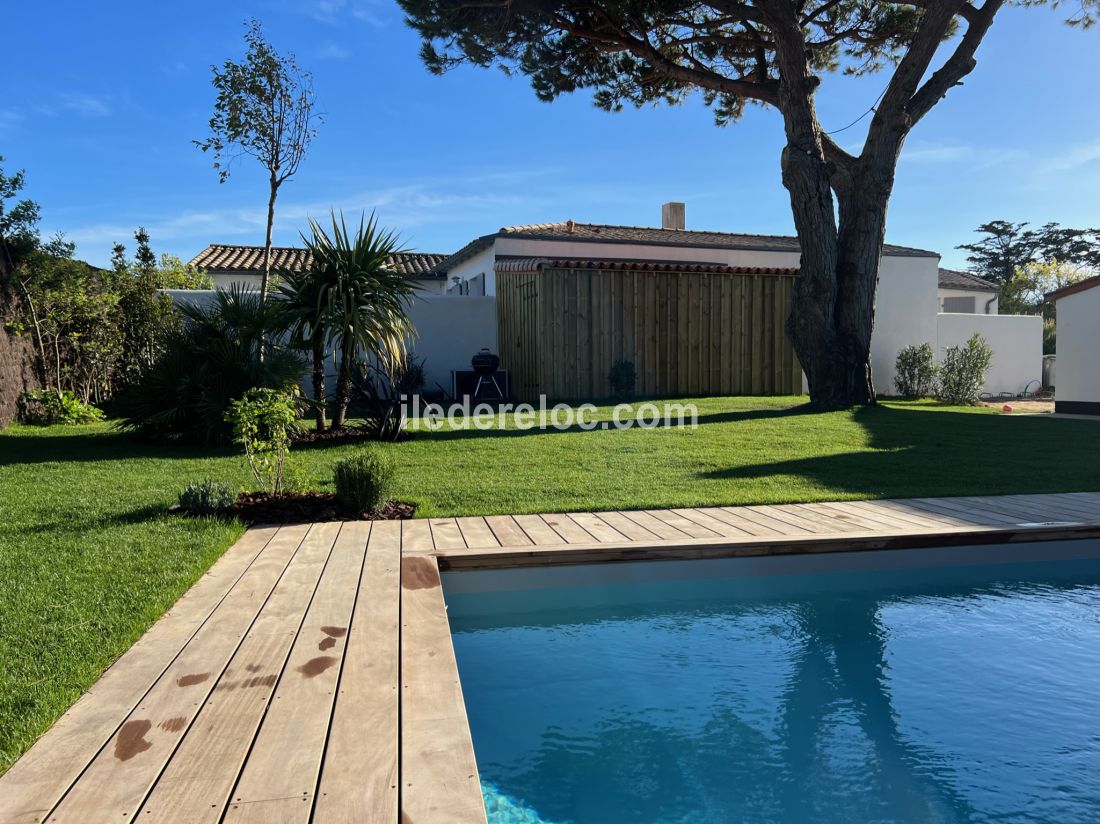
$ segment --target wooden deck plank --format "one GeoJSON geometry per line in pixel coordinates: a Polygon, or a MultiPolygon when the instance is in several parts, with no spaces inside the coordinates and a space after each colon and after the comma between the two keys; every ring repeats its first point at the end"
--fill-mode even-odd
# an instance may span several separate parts
{"type": "Polygon", "coordinates": [[[774,530],[776,534],[782,536],[804,534],[811,534],[811,530],[800,525],[781,513],[772,511],[771,507],[749,506],[741,506],[739,507],[723,507],[726,511],[767,528],[774,530]]]}
{"type": "Polygon", "coordinates": [[[263,716],[282,678],[306,678],[306,673],[285,670],[286,661],[332,551],[340,523],[314,523],[289,568],[273,592],[141,808],[138,818],[143,822],[217,822],[222,815],[263,716]]]}
{"type": "Polygon", "coordinates": [[[598,541],[611,543],[628,541],[632,540],[629,536],[616,529],[593,513],[578,512],[569,514],[569,518],[581,527],[598,541]]]}
{"type": "Polygon", "coordinates": [[[470,547],[483,547],[500,545],[494,534],[483,517],[459,517],[456,521],[466,545],[470,547]]]}
{"type": "Polygon", "coordinates": [[[401,530],[397,522],[376,522],[371,529],[361,583],[350,626],[345,657],[332,718],[330,735],[316,796],[314,822],[396,822],[398,818],[398,713],[401,530]]]}
{"type": "Polygon", "coordinates": [[[903,501],[889,500],[875,500],[873,501],[854,501],[848,503],[854,506],[888,512],[898,517],[916,524],[936,528],[948,526],[962,526],[968,523],[960,518],[907,506],[903,501]]]}
{"type": "Polygon", "coordinates": [[[538,515],[526,514],[513,516],[515,522],[527,536],[533,545],[561,545],[567,542],[538,515]]]}
{"type": "Polygon", "coordinates": [[[207,622],[239,580],[248,573],[278,531],[275,527],[248,530],[148,631],[107,670],[101,677],[0,779],[0,822],[7,824],[31,824],[42,820],[72,785],[101,748],[115,733],[123,720],[176,658],[181,650],[207,622]]]}
{"type": "Polygon", "coordinates": [[[515,546],[530,545],[532,541],[511,516],[487,516],[485,520],[501,546],[515,546]]]}
{"type": "Polygon", "coordinates": [[[420,519],[401,521],[401,539],[403,551],[411,553],[421,552],[430,553],[436,550],[429,521],[420,519]]]}
{"type": "Polygon", "coordinates": [[[697,510],[740,530],[745,534],[753,536],[772,536],[782,534],[777,528],[763,525],[748,519],[737,513],[732,508],[714,507],[710,507],[697,510]]]}
{"type": "MultiPolygon", "coordinates": [[[[843,509],[857,514],[861,514],[879,522],[889,522],[905,528],[923,528],[927,530],[933,530],[950,524],[945,520],[934,520],[929,513],[919,513],[899,510],[884,505],[880,502],[864,501],[847,501],[843,503],[843,509]]],[[[830,503],[830,507],[837,504],[830,503]]]]}
{"type": "Polygon", "coordinates": [[[704,510],[689,508],[677,508],[669,511],[682,517],[719,535],[733,537],[749,535],[748,532],[708,513],[704,510]]]}
{"type": "Polygon", "coordinates": [[[1037,507],[1042,510],[1049,509],[1074,515],[1080,519],[1088,521],[1100,519],[1100,496],[1091,504],[1084,500],[1061,495],[1055,497],[1040,495],[1015,495],[1006,497],[1033,507],[1037,507]]]}
{"type": "Polygon", "coordinates": [[[585,544],[599,541],[568,515],[557,513],[541,515],[542,520],[564,539],[567,544],[585,544]]]}
{"type": "Polygon", "coordinates": [[[1014,524],[1016,520],[990,510],[956,502],[948,498],[919,498],[910,500],[910,504],[920,509],[928,509],[932,511],[955,515],[966,520],[975,525],[988,526],[1014,524]]]}
{"type": "Polygon", "coordinates": [[[596,514],[599,518],[633,541],[652,541],[659,540],[659,536],[652,531],[636,523],[620,512],[601,512],[596,514]]]}
{"type": "Polygon", "coordinates": [[[863,531],[870,532],[880,531],[895,532],[906,532],[920,529],[917,526],[903,522],[885,523],[867,515],[860,514],[824,503],[799,504],[799,512],[808,517],[812,514],[821,516],[827,520],[820,522],[823,534],[833,534],[837,532],[863,531]]]}
{"type": "Polygon", "coordinates": [[[282,529],[269,545],[263,556],[224,598],[212,617],[196,634],[132,711],[121,717],[119,727],[48,818],[52,822],[80,822],[99,818],[124,819],[135,812],[178,746],[205,701],[270,597],[296,558],[307,532],[305,527],[282,529]]]}
{"type": "Polygon", "coordinates": [[[451,637],[437,564],[433,557],[417,556],[402,558],[401,587],[402,609],[401,658],[401,757],[400,776],[402,821],[415,823],[485,824],[486,818],[479,779],[451,637]]]}
{"type": "Polygon", "coordinates": [[[683,532],[692,537],[701,538],[710,538],[720,534],[706,527],[700,525],[670,510],[643,510],[649,515],[658,520],[683,532]]]}
{"type": "Polygon", "coordinates": [[[284,671],[233,792],[225,822],[278,822],[308,824],[329,727],[333,703],[346,650],[346,642],[362,573],[370,526],[369,522],[351,522],[341,525],[333,550],[290,652],[284,671]]]}
{"type": "Polygon", "coordinates": [[[690,536],[686,532],[655,517],[650,513],[638,510],[624,510],[619,513],[657,535],[662,540],[680,540],[690,536]]]}
{"type": "Polygon", "coordinates": [[[467,546],[457,522],[454,518],[434,518],[429,520],[429,523],[435,550],[446,550],[463,549],[467,546]]]}
{"type": "Polygon", "coordinates": [[[996,512],[1015,517],[1018,522],[1033,522],[1071,520],[1081,520],[1084,516],[1070,504],[1061,504],[1056,500],[1044,502],[1035,502],[1012,495],[1012,499],[999,499],[993,500],[977,497],[961,497],[954,500],[971,505],[979,505],[996,512]]]}
{"type": "Polygon", "coordinates": [[[816,534],[831,534],[841,531],[853,531],[859,527],[846,523],[832,514],[820,512],[814,509],[812,505],[798,504],[789,505],[769,505],[757,507],[758,511],[765,512],[775,518],[791,525],[798,526],[809,532],[816,534]]]}

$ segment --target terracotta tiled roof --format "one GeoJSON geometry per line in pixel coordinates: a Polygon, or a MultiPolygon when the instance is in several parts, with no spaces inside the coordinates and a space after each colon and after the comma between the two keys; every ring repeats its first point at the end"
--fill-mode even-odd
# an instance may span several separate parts
{"type": "Polygon", "coordinates": [[[999,291],[997,286],[981,278],[966,272],[955,270],[939,268],[939,287],[947,289],[958,289],[974,291],[999,291]]]}
{"type": "MultiPolygon", "coordinates": [[[[191,260],[191,264],[211,273],[261,273],[263,266],[263,247],[225,244],[211,244],[191,260]]],[[[409,277],[426,278],[442,278],[434,269],[446,258],[442,253],[401,252],[391,257],[390,268],[409,277]]],[[[272,247],[272,269],[299,269],[308,266],[312,260],[308,250],[298,247],[272,247]]]]}
{"type": "MultiPolygon", "coordinates": [[[[488,247],[499,237],[518,237],[537,240],[552,240],[609,244],[631,244],[783,252],[799,252],[798,238],[791,236],[758,235],[711,231],[675,230],[650,227],[637,227],[565,222],[503,227],[497,232],[479,237],[445,260],[440,266],[442,272],[488,247]]],[[[883,254],[899,256],[940,257],[936,252],[887,244],[883,254]]]]}
{"type": "Polygon", "coordinates": [[[558,269],[583,269],[627,271],[676,272],[720,274],[758,274],[792,276],[798,273],[798,268],[732,266],[688,261],[645,261],[625,259],[524,258],[499,258],[494,266],[496,272],[532,272],[547,268],[558,269]]]}

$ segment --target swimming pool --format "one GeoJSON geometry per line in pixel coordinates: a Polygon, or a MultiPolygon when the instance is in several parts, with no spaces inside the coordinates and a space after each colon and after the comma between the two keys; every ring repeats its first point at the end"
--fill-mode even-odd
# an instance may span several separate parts
{"type": "Polygon", "coordinates": [[[1076,822],[1100,818],[1100,564],[1095,541],[997,550],[926,550],[819,557],[677,562],[448,574],[444,579],[449,617],[490,824],[690,822],[1076,822]]]}

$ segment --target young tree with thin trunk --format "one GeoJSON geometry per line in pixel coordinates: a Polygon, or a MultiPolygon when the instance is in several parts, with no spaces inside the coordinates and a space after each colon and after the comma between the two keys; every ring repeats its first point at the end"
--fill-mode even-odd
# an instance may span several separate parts
{"type": "Polygon", "coordinates": [[[296,172],[315,135],[319,116],[315,113],[312,74],[298,67],[294,53],[281,56],[265,38],[259,21],[251,20],[244,38],[248,50],[243,62],[225,61],[221,68],[213,66],[213,85],[217,92],[213,117],[209,120],[210,136],[194,143],[205,152],[211,150],[221,183],[228,179],[233,160],[244,154],[256,158],[266,170],[269,183],[261,292],[261,302],[269,290],[273,225],[277,195],[282,184],[296,172]]]}
{"type": "MultiPolygon", "coordinates": [[[[458,64],[495,65],[530,76],[537,97],[547,101],[582,88],[594,89],[597,105],[612,111],[626,104],[675,103],[700,90],[721,125],[739,119],[747,102],[774,107],[782,117],[786,140],[781,159],[782,181],[788,190],[802,258],[786,328],[808,380],[811,402],[824,407],[874,403],[870,348],[879,265],[885,233],[887,207],[903,142],[915,125],[976,66],[975,55],[1004,0],[912,0],[906,3],[865,0],[553,0],[536,3],[507,0],[399,0],[409,22],[423,37],[422,58],[438,74],[458,64]],[[864,74],[885,68],[892,69],[884,91],[865,115],[871,115],[864,144],[857,154],[847,150],[821,127],[814,101],[824,73],[864,74]]],[[[1090,25],[1098,0],[1082,0],[1080,12],[1069,22],[1090,25]]]]}

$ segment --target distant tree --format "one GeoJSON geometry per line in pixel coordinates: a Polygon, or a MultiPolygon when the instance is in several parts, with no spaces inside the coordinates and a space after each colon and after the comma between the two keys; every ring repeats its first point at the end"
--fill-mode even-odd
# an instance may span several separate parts
{"type": "Polygon", "coordinates": [[[18,262],[39,245],[38,223],[40,218],[40,208],[36,202],[28,199],[11,202],[23,190],[25,183],[25,174],[22,169],[9,176],[5,174],[3,167],[4,157],[0,154],[0,287],[8,283],[18,262]]]}
{"type": "MultiPolygon", "coordinates": [[[[782,116],[786,140],[781,165],[802,253],[786,328],[808,380],[812,404],[829,406],[874,403],[870,350],[878,272],[897,161],[906,137],[921,119],[975,68],[977,51],[1005,0],[912,0],[906,3],[863,0],[554,0],[523,2],[494,0],[399,0],[409,23],[423,37],[422,56],[430,70],[439,73],[459,64],[494,65],[530,76],[537,97],[546,101],[580,89],[594,89],[596,104],[606,109],[679,102],[698,89],[721,125],[739,119],[747,102],[774,107],[782,116]],[[885,90],[860,118],[870,116],[862,148],[850,152],[820,125],[814,98],[826,72],[860,75],[890,68],[885,90]],[[933,66],[934,58],[948,40],[943,61],[933,66]]],[[[1097,0],[1085,0],[1071,23],[1091,24],[1097,0]]]]}
{"type": "Polygon", "coordinates": [[[135,232],[134,236],[137,244],[134,260],[134,264],[137,274],[151,274],[156,270],[157,258],[151,247],[151,241],[149,233],[143,227],[139,227],[135,232]]]}
{"type": "Polygon", "coordinates": [[[975,231],[983,236],[977,241],[956,247],[971,252],[967,259],[973,273],[1000,286],[1008,286],[1026,266],[1038,263],[1058,262],[1061,266],[1090,270],[1100,270],[1100,229],[1071,229],[1052,222],[1035,229],[1028,229],[1028,222],[1014,223],[1002,220],[994,220],[978,227],[975,231]]]}
{"type": "Polygon", "coordinates": [[[294,54],[280,55],[265,38],[259,21],[253,19],[247,23],[245,38],[247,52],[243,62],[225,61],[220,69],[213,65],[213,85],[217,92],[213,117],[209,120],[210,136],[193,142],[205,152],[211,150],[221,183],[228,179],[233,160],[244,154],[256,158],[268,173],[269,190],[260,302],[265,299],[270,282],[272,237],[276,200],[281,185],[296,172],[315,135],[319,116],[314,113],[314,97],[311,74],[299,68],[294,54]]]}

